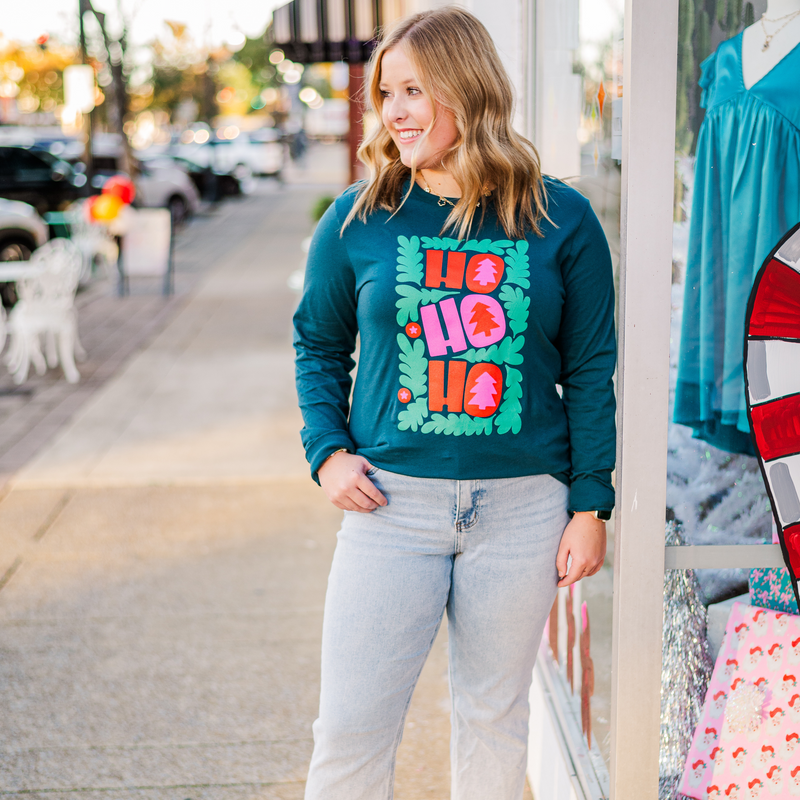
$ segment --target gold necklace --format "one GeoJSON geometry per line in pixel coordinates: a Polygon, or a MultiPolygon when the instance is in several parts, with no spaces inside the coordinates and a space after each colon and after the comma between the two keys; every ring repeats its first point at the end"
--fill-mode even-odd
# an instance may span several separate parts
{"type": "MultiPolygon", "coordinates": [[[[440,195],[432,190],[432,189],[421,170],[419,174],[425,184],[423,188],[429,194],[434,194],[438,199],[438,205],[441,207],[448,205],[455,208],[455,204],[447,198],[440,195]]],[[[491,191],[484,188],[483,194],[486,198],[491,195],[491,191]]],[[[475,206],[480,208],[481,204],[480,201],[478,201],[475,206]]]]}
{"type": "Polygon", "coordinates": [[[782,30],[794,19],[800,15],[800,9],[796,11],[775,19],[769,19],[762,15],[760,20],[761,26],[765,36],[765,41],[762,47],[762,52],[766,51],[769,47],[773,38],[782,30]],[[776,23],[783,20],[785,21],[774,33],[770,34],[766,31],[765,21],[772,23],[776,23]]]}
{"type": "Polygon", "coordinates": [[[435,194],[438,198],[438,204],[440,207],[444,207],[449,204],[451,207],[455,207],[455,204],[449,199],[444,197],[433,191],[426,179],[423,173],[420,171],[420,176],[425,184],[424,189],[427,193],[431,194],[435,194]]]}

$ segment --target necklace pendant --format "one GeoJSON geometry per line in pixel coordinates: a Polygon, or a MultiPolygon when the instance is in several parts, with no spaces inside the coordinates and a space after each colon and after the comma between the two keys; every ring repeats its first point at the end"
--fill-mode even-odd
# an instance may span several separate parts
{"type": "Polygon", "coordinates": [[[440,207],[444,207],[447,205],[447,201],[443,198],[439,196],[438,205],[440,207]]]}
{"type": "Polygon", "coordinates": [[[770,45],[770,41],[772,37],[768,37],[765,41],[763,46],[762,47],[762,52],[766,52],[770,45]]]}

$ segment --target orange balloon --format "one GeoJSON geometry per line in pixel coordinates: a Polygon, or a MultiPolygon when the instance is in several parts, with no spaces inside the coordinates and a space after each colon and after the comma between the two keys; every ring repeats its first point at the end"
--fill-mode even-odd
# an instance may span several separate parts
{"type": "Polygon", "coordinates": [[[114,175],[106,181],[102,189],[102,194],[116,196],[120,198],[124,204],[130,204],[135,197],[136,191],[134,183],[126,175],[114,175]]]}
{"type": "Polygon", "coordinates": [[[94,222],[92,211],[93,206],[99,196],[97,195],[93,195],[85,199],[82,205],[82,212],[85,220],[89,222],[94,222]]]}
{"type": "Polygon", "coordinates": [[[118,196],[110,194],[105,194],[97,197],[90,207],[90,213],[93,220],[100,222],[107,222],[116,218],[122,208],[125,204],[118,196]]]}

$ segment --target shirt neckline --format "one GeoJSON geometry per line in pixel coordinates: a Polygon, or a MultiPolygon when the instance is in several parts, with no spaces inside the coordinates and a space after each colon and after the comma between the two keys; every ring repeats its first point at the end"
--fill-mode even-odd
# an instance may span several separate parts
{"type": "MultiPolygon", "coordinates": [[[[415,181],[412,190],[412,196],[422,200],[427,203],[433,205],[449,213],[448,209],[452,210],[452,207],[448,206],[441,206],[439,202],[439,196],[433,193],[429,193],[415,181]]],[[[452,198],[446,197],[446,199],[453,203],[455,206],[461,198],[452,198]]],[[[412,180],[409,177],[408,181],[412,180]]]]}

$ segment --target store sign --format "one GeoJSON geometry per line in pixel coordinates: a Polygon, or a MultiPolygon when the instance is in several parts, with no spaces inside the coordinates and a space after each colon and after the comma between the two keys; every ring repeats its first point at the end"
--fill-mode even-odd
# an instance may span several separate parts
{"type": "Polygon", "coordinates": [[[170,259],[171,213],[165,209],[139,209],[132,213],[126,221],[126,229],[122,239],[122,264],[126,276],[157,277],[164,276],[169,269],[170,259]]]}

